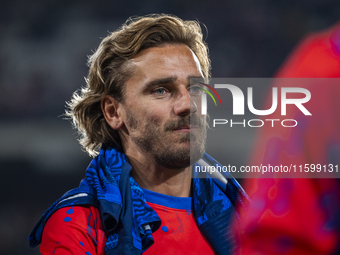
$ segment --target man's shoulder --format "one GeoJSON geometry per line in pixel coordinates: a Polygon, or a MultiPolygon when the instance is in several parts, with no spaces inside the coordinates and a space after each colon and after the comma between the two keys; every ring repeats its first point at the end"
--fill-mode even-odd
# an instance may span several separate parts
{"type": "Polygon", "coordinates": [[[45,226],[45,232],[47,228],[48,229],[53,228],[59,229],[60,226],[65,224],[65,225],[69,224],[76,225],[82,228],[86,229],[86,225],[93,225],[93,222],[100,219],[100,215],[99,211],[96,207],[88,205],[82,205],[84,206],[77,205],[79,206],[69,206],[61,208],[54,212],[48,220],[45,226]]]}
{"type": "Polygon", "coordinates": [[[46,224],[50,217],[52,216],[61,209],[66,208],[72,206],[78,206],[84,208],[87,206],[90,206],[95,208],[99,208],[99,203],[97,198],[87,189],[82,188],[82,185],[79,187],[71,190],[67,192],[60,198],[51,205],[44,213],[40,219],[34,227],[29,237],[29,242],[31,247],[37,246],[41,241],[42,234],[46,224]]]}
{"type": "Polygon", "coordinates": [[[48,220],[43,231],[41,245],[40,249],[42,253],[50,254],[56,251],[64,252],[66,248],[68,251],[72,250],[72,254],[77,251],[86,254],[104,254],[104,246],[106,242],[106,237],[101,223],[99,210],[92,206],[86,205],[88,206],[69,206],[58,209],[48,220]],[[97,253],[97,251],[102,251],[102,253],[97,253]]]}

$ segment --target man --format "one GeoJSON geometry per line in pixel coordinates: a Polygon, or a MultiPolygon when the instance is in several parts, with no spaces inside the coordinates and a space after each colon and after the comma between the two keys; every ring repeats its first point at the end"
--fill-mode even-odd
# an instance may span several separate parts
{"type": "Polygon", "coordinates": [[[89,58],[90,68],[86,87],[74,94],[67,112],[81,135],[80,143],[89,154],[96,157],[91,163],[79,187],[68,192],[47,210],[30,235],[30,246],[40,245],[41,254],[215,254],[227,254],[231,251],[232,239],[229,229],[231,215],[235,204],[245,195],[236,181],[228,175],[229,179],[193,178],[192,164],[198,162],[207,165],[219,164],[204,153],[206,133],[206,119],[200,115],[200,90],[197,85],[191,85],[190,79],[209,77],[210,65],[206,45],[202,40],[202,34],[199,24],[194,21],[184,21],[176,17],[167,15],[153,15],[133,20],[129,20],[117,31],[104,38],[96,52],[89,58]]]}

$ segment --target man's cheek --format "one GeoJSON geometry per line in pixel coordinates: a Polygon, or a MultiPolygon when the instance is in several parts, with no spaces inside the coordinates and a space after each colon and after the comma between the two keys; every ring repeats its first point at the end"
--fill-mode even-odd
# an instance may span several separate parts
{"type": "Polygon", "coordinates": [[[145,120],[146,126],[149,127],[153,127],[153,129],[158,129],[161,125],[161,118],[160,118],[156,116],[152,116],[146,119],[145,120]]]}

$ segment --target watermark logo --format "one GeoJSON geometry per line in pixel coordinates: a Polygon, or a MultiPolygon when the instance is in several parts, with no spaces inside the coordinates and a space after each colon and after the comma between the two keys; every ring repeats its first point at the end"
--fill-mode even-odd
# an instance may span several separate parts
{"type": "MultiPolygon", "coordinates": [[[[306,116],[312,116],[311,112],[307,109],[306,104],[311,100],[311,94],[308,88],[288,86],[274,86],[267,92],[271,98],[271,105],[267,105],[264,110],[254,106],[254,98],[256,101],[253,91],[259,88],[255,85],[251,86],[239,86],[218,81],[213,86],[202,82],[196,82],[203,86],[198,88],[205,92],[201,94],[201,115],[207,115],[207,94],[211,97],[216,107],[218,103],[214,96],[218,97],[221,107],[223,106],[221,96],[227,92],[231,94],[232,98],[232,109],[224,107],[215,111],[222,113],[222,112],[230,114],[232,113],[232,116],[241,116],[247,115],[245,109],[251,114],[259,116],[266,116],[268,119],[263,118],[259,119],[253,119],[246,121],[246,118],[240,122],[230,119],[220,118],[212,119],[213,127],[220,125],[230,124],[231,126],[236,125],[240,125],[252,127],[262,127],[267,121],[273,127],[275,122],[280,121],[283,127],[294,127],[298,124],[297,120],[291,119],[281,120],[279,116],[287,116],[287,107],[293,107],[304,114],[306,116]],[[276,118],[270,119],[267,115],[271,115],[275,113],[276,118]]],[[[213,79],[208,83],[212,84],[213,79]]]]}
{"type": "MultiPolygon", "coordinates": [[[[311,99],[311,93],[307,89],[303,88],[281,88],[281,115],[286,115],[286,108],[288,104],[293,104],[297,107],[306,115],[311,115],[311,113],[302,105],[311,99]],[[290,99],[286,98],[288,93],[300,93],[304,94],[305,98],[290,99]]],[[[234,85],[228,84],[215,84],[215,88],[224,88],[228,89],[231,93],[233,98],[233,115],[244,115],[244,102],[245,100],[244,95],[241,89],[234,85]]],[[[253,105],[253,88],[248,86],[247,91],[247,98],[248,108],[250,112],[254,114],[263,116],[272,114],[277,109],[278,103],[278,88],[274,87],[272,89],[272,105],[270,109],[264,110],[260,110],[256,109],[253,105]]],[[[206,84],[201,83],[211,89],[217,96],[222,104],[220,97],[214,88],[206,84]]],[[[215,99],[210,92],[205,89],[200,88],[211,96],[216,106],[217,105],[215,99]]],[[[202,94],[202,106],[206,109],[207,107],[203,105],[206,104],[206,99],[203,98],[206,94],[202,94]]],[[[206,114],[206,112],[203,113],[206,114]]]]}
{"type": "MultiPolygon", "coordinates": [[[[207,84],[199,82],[199,84],[206,86],[208,88],[214,92],[219,100],[219,101],[222,107],[222,102],[220,97],[216,90],[211,86],[207,84]]],[[[197,87],[202,90],[208,94],[210,95],[210,96],[213,100],[215,104],[216,107],[217,105],[216,101],[213,95],[207,90],[201,87],[197,87]]],[[[206,94],[202,94],[202,97],[206,97],[206,94]]],[[[206,98],[205,101],[206,103],[206,98]]]]}

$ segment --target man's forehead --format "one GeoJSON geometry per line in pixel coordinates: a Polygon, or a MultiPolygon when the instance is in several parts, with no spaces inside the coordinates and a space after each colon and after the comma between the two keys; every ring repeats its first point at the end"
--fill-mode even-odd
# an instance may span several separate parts
{"type": "Polygon", "coordinates": [[[165,44],[155,47],[151,47],[141,51],[135,57],[130,60],[131,63],[137,66],[143,67],[145,65],[153,65],[158,67],[160,65],[169,65],[173,64],[177,65],[179,64],[184,66],[195,65],[201,71],[200,63],[197,57],[191,49],[187,45],[183,44],[165,44]]]}
{"type": "Polygon", "coordinates": [[[177,80],[185,83],[190,82],[190,77],[203,77],[200,65],[198,59],[188,46],[181,44],[166,44],[161,47],[154,47],[146,49],[141,52],[133,59],[129,60],[129,64],[132,67],[133,73],[129,80],[126,83],[126,89],[135,89],[138,87],[138,91],[144,90],[160,84],[172,83],[177,80]],[[165,82],[168,78],[172,78],[171,82],[165,82]]]}

